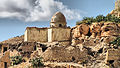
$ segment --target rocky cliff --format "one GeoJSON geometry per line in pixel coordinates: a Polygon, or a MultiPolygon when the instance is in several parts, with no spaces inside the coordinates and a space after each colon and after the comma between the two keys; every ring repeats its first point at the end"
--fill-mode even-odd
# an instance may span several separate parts
{"type": "MultiPolygon", "coordinates": [[[[94,23],[90,25],[84,24],[77,25],[77,26],[72,28],[72,45],[75,46],[81,46],[87,48],[88,52],[89,53],[87,54],[92,56],[92,60],[91,62],[87,64],[88,63],[86,63],[88,67],[89,68],[89,64],[91,64],[90,67],[91,68],[107,68],[107,66],[111,68],[111,67],[115,68],[119,68],[120,67],[119,64],[120,64],[118,59],[115,59],[116,57],[118,58],[119,56],[120,55],[116,52],[118,51],[119,52],[119,48],[120,44],[111,44],[112,41],[114,41],[113,43],[115,43],[115,41],[113,40],[115,40],[120,37],[120,28],[119,24],[114,23],[110,22],[101,23],[103,22],[99,23],[94,23]],[[111,53],[108,51],[111,50],[111,53]],[[108,58],[112,58],[111,60],[108,58]],[[94,59],[95,61],[95,62],[93,61],[94,59]],[[116,51],[113,50],[118,50],[116,51]],[[110,54],[113,53],[115,54],[110,54]],[[99,61],[100,63],[97,62],[99,61]],[[114,62],[111,62],[112,61],[114,62]]],[[[116,40],[119,41],[116,43],[120,43],[120,40],[116,40]]]]}

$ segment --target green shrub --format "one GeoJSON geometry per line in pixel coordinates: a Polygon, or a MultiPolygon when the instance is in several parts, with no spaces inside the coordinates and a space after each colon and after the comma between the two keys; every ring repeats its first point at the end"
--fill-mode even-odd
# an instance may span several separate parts
{"type": "Polygon", "coordinates": [[[15,56],[11,57],[11,65],[15,65],[19,64],[23,62],[23,59],[22,58],[24,57],[20,56],[15,56]]]}
{"type": "Polygon", "coordinates": [[[32,63],[33,68],[38,68],[36,67],[44,66],[44,64],[42,62],[42,57],[38,58],[35,58],[29,61],[31,63],[32,63]]]}
{"type": "Polygon", "coordinates": [[[120,37],[118,37],[113,41],[109,43],[115,45],[120,46],[120,37]]]}

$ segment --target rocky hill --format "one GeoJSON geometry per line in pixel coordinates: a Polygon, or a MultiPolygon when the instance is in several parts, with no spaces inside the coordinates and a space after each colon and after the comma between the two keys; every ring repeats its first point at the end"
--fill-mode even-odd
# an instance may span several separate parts
{"type": "MultiPolygon", "coordinates": [[[[119,52],[120,50],[120,45],[119,41],[120,33],[120,27],[118,24],[110,22],[105,22],[107,23],[94,23],[90,25],[86,24],[81,24],[76,26],[71,29],[72,37],[71,45],[61,45],[57,42],[47,43],[29,42],[24,42],[24,36],[17,37],[1,42],[1,46],[6,44],[9,45],[10,56],[22,56],[22,60],[24,60],[25,61],[20,61],[20,63],[14,65],[9,67],[10,68],[32,68],[32,64],[30,61],[33,59],[42,57],[42,63],[44,64],[43,68],[119,68],[120,66],[119,56],[120,56],[119,52]]],[[[10,62],[13,63],[13,61],[10,62]]]]}
{"type": "Polygon", "coordinates": [[[24,35],[20,36],[19,36],[12,38],[11,38],[7,40],[0,42],[2,44],[15,44],[20,43],[24,41],[24,35]]]}

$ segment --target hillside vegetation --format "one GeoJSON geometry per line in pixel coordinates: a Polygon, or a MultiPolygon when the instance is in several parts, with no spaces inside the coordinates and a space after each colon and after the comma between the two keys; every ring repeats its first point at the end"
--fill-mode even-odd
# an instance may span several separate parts
{"type": "Polygon", "coordinates": [[[120,23],[120,18],[114,16],[110,14],[106,15],[108,16],[100,15],[96,16],[95,18],[93,17],[84,17],[82,21],[80,21],[76,22],[76,25],[79,25],[83,23],[90,24],[97,22],[103,22],[101,21],[105,22],[109,22],[120,23]]]}

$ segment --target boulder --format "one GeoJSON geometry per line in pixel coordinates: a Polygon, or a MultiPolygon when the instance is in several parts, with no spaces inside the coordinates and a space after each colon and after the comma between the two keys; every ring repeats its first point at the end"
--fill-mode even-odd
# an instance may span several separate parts
{"type": "Polygon", "coordinates": [[[75,37],[79,38],[77,37],[82,37],[82,35],[85,35],[85,37],[88,33],[90,28],[89,27],[87,24],[82,24],[80,25],[79,25],[73,28],[72,32],[73,38],[77,38],[75,37]]]}
{"type": "Polygon", "coordinates": [[[78,27],[80,31],[83,35],[87,35],[89,31],[89,26],[86,24],[82,24],[79,26],[78,27]]]}

